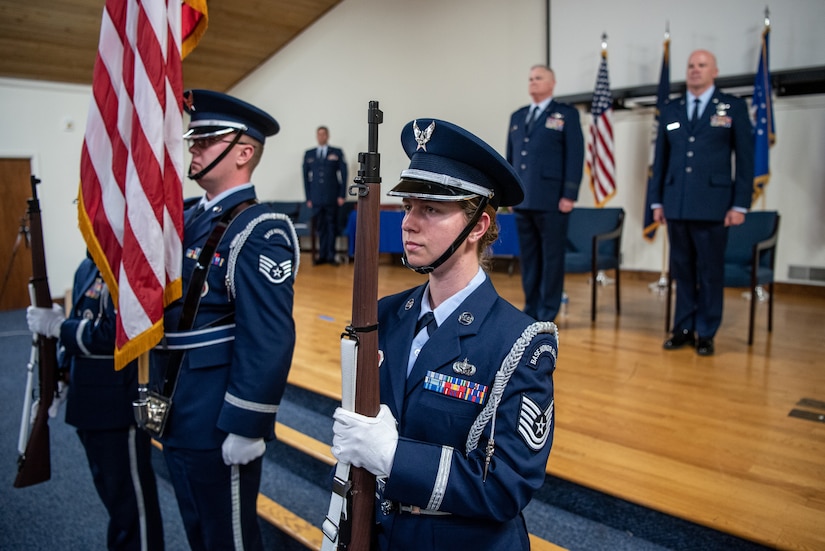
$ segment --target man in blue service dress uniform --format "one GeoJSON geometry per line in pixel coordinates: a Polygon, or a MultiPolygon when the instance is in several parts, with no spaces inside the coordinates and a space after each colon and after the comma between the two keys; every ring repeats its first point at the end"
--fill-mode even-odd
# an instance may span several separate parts
{"type": "Polygon", "coordinates": [[[564,284],[564,254],[570,213],[577,198],[582,177],[584,158],[584,142],[578,109],[553,99],[555,80],[554,72],[546,66],[536,65],[531,68],[529,79],[529,92],[533,102],[512,113],[509,128],[506,155],[508,162],[512,164],[524,185],[524,200],[514,207],[520,250],[519,259],[525,296],[525,313],[538,320],[553,321],[559,312],[564,284]]]}
{"type": "Polygon", "coordinates": [[[406,213],[402,223],[405,266],[429,276],[426,284],[383,299],[378,304],[381,408],[375,419],[339,408],[335,412],[333,452],[339,461],[368,469],[378,477],[376,538],[382,550],[522,550],[530,547],[522,511],[544,480],[553,434],[553,377],[557,353],[556,327],[551,322],[536,322],[500,297],[483,269],[489,245],[497,239],[496,208],[516,204],[524,197],[520,181],[511,166],[485,142],[463,129],[445,121],[420,118],[404,126],[400,141],[411,162],[389,195],[402,197],[406,213]]]}
{"type": "Polygon", "coordinates": [[[337,231],[337,218],[338,208],[344,204],[346,197],[347,167],[343,151],[339,148],[328,145],[329,129],[321,125],[316,132],[318,146],[305,152],[302,168],[307,206],[313,209],[313,218],[319,238],[319,252],[315,264],[337,264],[335,257],[335,242],[337,231]]]}
{"type": "Polygon", "coordinates": [[[195,550],[235,549],[258,550],[262,545],[256,512],[265,441],[274,438],[275,418],[285,387],[294,347],[293,282],[298,269],[299,249],[294,229],[288,218],[257,203],[250,177],[260,158],[266,137],[278,133],[279,125],[269,114],[232,96],[205,90],[192,90],[185,93],[185,108],[191,117],[187,138],[192,158],[189,174],[205,191],[203,198],[184,212],[183,298],[168,307],[165,314],[165,337],[155,354],[156,388],[172,388],[170,413],[161,440],[191,548],[195,550]],[[190,304],[186,293],[201,270],[208,270],[205,280],[193,291],[199,299],[190,304]],[[220,235],[216,248],[205,260],[198,257],[220,235]],[[215,228],[228,224],[222,236],[215,228]]]}
{"type": "Polygon", "coordinates": [[[151,440],[149,434],[137,429],[131,402],[138,397],[137,362],[131,363],[118,372],[113,368],[116,330],[116,311],[107,286],[93,261],[87,256],[75,272],[72,294],[72,307],[69,317],[65,318],[59,306],[52,309],[29,307],[27,317],[30,331],[60,339],[60,368],[69,370],[69,383],[66,391],[66,422],[74,426],[84,447],[95,488],[109,515],[106,548],[112,551],[164,550],[163,529],[155,477],[151,462],[151,440]]]}
{"type": "Polygon", "coordinates": [[[696,353],[705,357],[714,353],[714,337],[722,321],[724,289],[724,256],[729,226],[743,223],[752,200],[754,171],[752,126],[745,101],[717,90],[714,81],[718,73],[715,55],[703,49],[690,54],[687,70],[687,95],[664,104],[660,115],[653,167],[648,191],[654,220],[668,227],[671,275],[676,282],[676,302],[671,335],[663,345],[667,350],[696,345],[696,353]]]}

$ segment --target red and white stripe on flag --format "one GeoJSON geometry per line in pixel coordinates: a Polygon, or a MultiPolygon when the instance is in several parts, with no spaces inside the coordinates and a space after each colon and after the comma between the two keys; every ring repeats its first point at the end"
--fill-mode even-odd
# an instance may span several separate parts
{"type": "Polygon", "coordinates": [[[606,51],[603,51],[595,88],[591,110],[592,118],[590,129],[590,138],[585,154],[585,165],[596,206],[601,207],[616,194],[612,114],[612,98],[609,83],[606,51]]]}
{"type": "Polygon", "coordinates": [[[81,178],[79,194],[79,223],[89,251],[100,269],[118,308],[115,359],[115,369],[120,369],[158,343],[163,336],[163,308],[181,295],[183,142],[181,38],[181,0],[107,0],[103,12],[99,47],[93,75],[93,92],[81,156],[81,178]]]}

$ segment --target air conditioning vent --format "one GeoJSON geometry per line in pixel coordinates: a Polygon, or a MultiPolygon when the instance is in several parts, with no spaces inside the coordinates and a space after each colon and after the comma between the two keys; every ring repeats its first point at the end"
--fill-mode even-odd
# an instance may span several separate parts
{"type": "Polygon", "coordinates": [[[801,266],[789,265],[788,272],[788,279],[807,281],[825,283],[825,267],[805,266],[801,266]]]}

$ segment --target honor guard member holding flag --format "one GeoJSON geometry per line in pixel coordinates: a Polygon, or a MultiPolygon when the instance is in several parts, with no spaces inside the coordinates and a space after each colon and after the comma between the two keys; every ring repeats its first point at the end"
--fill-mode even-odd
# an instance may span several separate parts
{"type": "Polygon", "coordinates": [[[202,199],[184,211],[183,298],[168,307],[164,316],[166,336],[154,355],[155,390],[171,397],[170,411],[160,439],[192,550],[237,549],[263,549],[256,512],[265,442],[274,438],[275,417],[284,391],[294,349],[293,284],[298,267],[299,245],[290,219],[257,203],[251,176],[261,157],[266,137],[278,133],[279,125],[269,114],[234,97],[204,89],[185,92],[185,108],[192,118],[185,136],[192,156],[189,176],[205,190],[202,199]]]}
{"type": "Polygon", "coordinates": [[[543,482],[553,434],[553,377],[557,353],[556,327],[550,322],[536,322],[500,297],[483,268],[488,248],[497,238],[496,208],[518,204],[524,198],[520,180],[506,160],[476,136],[448,122],[421,118],[406,124],[400,137],[411,163],[389,195],[403,198],[405,214],[402,224],[405,266],[429,276],[426,284],[378,301],[379,338],[380,412],[373,418],[339,408],[335,412],[333,452],[339,461],[367,469],[378,477],[376,536],[381,550],[454,550],[457,544],[463,549],[511,551],[530,547],[522,511],[543,482]]]}
{"type": "MultiPolygon", "coordinates": [[[[68,318],[64,316],[63,309],[56,305],[53,309],[28,307],[27,322],[32,332],[59,339],[60,348],[59,357],[60,369],[69,369],[69,383],[60,394],[66,401],[66,422],[75,427],[86,454],[95,488],[109,515],[106,549],[116,551],[149,549],[164,550],[163,527],[154,472],[151,461],[151,437],[137,428],[131,404],[138,397],[138,371],[136,361],[119,371],[114,370],[114,358],[116,327],[116,311],[107,286],[94,262],[87,256],[75,272],[72,293],[72,308],[68,318]]],[[[57,396],[48,413],[55,417],[59,404],[57,396]]]]}

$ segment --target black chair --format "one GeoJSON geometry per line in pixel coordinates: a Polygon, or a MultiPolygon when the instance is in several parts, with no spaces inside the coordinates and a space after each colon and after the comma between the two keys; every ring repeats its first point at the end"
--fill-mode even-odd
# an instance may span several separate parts
{"type": "Polygon", "coordinates": [[[620,315],[620,282],[621,240],[625,213],[623,208],[574,208],[570,214],[565,256],[565,273],[591,273],[591,320],[595,322],[597,306],[597,289],[599,272],[605,270],[615,270],[615,293],[616,313],[620,315]]]}
{"type": "MultiPolygon", "coordinates": [[[[775,263],[776,249],[780,217],[777,211],[755,211],[747,214],[743,224],[729,228],[724,260],[724,286],[735,288],[750,288],[750,306],[748,336],[748,346],[753,344],[755,311],[760,286],[768,286],[768,331],[772,333],[775,263]]],[[[666,316],[666,332],[669,327],[672,287],[672,278],[668,276],[668,286],[666,316]]]]}

